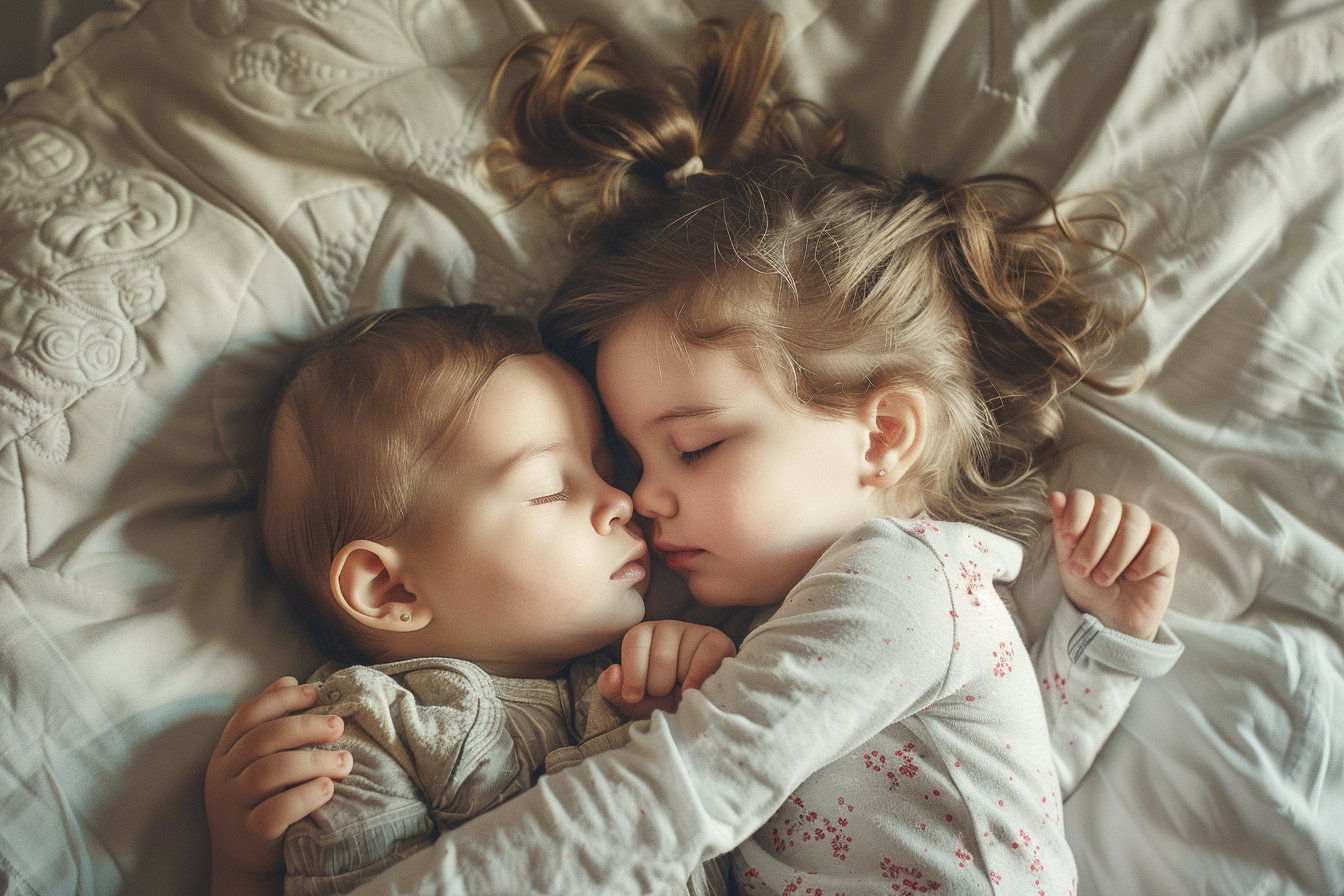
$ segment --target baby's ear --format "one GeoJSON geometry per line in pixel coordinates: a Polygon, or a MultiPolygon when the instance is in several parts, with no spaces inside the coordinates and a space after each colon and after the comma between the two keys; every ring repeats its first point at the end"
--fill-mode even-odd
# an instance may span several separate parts
{"type": "Polygon", "coordinates": [[[331,564],[330,585],[333,598],[338,606],[359,624],[383,631],[406,632],[422,628],[429,623],[432,615],[430,609],[406,588],[402,580],[400,556],[396,549],[377,542],[362,539],[350,542],[339,551],[331,564]]]}
{"type": "Polygon", "coordinates": [[[867,465],[863,483],[879,487],[888,487],[900,480],[918,461],[925,443],[926,403],[923,393],[914,389],[887,389],[871,395],[860,410],[860,418],[868,431],[868,444],[864,459],[867,465]]]}

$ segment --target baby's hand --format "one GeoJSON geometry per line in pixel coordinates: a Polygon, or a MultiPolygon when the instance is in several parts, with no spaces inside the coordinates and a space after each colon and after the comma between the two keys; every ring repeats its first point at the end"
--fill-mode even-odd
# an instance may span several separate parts
{"type": "Polygon", "coordinates": [[[317,689],[286,676],[241,706],[229,721],[207,766],[205,796],[212,851],[212,894],[263,892],[256,875],[282,875],[284,871],[282,844],[288,827],[328,801],[334,791],[332,780],[346,777],[351,768],[351,754],[302,747],[335,741],[344,729],[340,717],[308,714],[290,715],[316,705],[317,689]]]}
{"type": "Polygon", "coordinates": [[[611,665],[598,680],[600,693],[633,719],[648,719],[654,709],[674,710],[683,691],[699,688],[725,659],[736,655],[735,646],[730,638],[718,629],[673,619],[643,622],[627,632],[622,643],[622,664],[611,665]]]}
{"type": "Polygon", "coordinates": [[[1165,526],[1152,520],[1143,509],[1108,495],[1096,495],[1084,490],[1072,490],[1067,496],[1057,491],[1048,496],[1052,514],[1056,557],[1065,592],[1074,605],[1097,618],[1109,628],[1146,640],[1153,639],[1171,598],[1179,550],[1178,538],[1165,526]]]}

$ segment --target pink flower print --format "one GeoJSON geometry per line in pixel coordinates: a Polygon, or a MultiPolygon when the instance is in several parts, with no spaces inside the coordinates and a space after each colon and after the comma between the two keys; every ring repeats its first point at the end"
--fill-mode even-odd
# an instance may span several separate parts
{"type": "Polygon", "coordinates": [[[895,751],[897,757],[902,760],[903,764],[898,770],[902,775],[908,778],[914,778],[919,768],[914,761],[915,756],[913,743],[907,743],[901,748],[895,751]]]}
{"type": "MultiPolygon", "coordinates": [[[[846,835],[841,832],[837,832],[831,841],[832,851],[832,857],[844,861],[846,858],[852,842],[852,837],[846,835]]],[[[838,820],[841,826],[847,825],[847,820],[843,819],[838,820]]]]}
{"type": "Polygon", "coordinates": [[[992,671],[995,677],[1005,677],[1012,669],[1013,648],[1010,643],[1001,641],[997,651],[991,651],[995,661],[992,671]]]}
{"type": "Polygon", "coordinates": [[[891,891],[899,896],[915,896],[915,894],[935,892],[941,888],[941,883],[925,878],[921,870],[913,867],[898,866],[889,858],[884,856],[878,866],[883,878],[892,880],[891,891]]]}
{"type": "Polygon", "coordinates": [[[964,590],[969,597],[973,606],[980,606],[980,597],[985,587],[982,575],[973,561],[963,561],[959,564],[964,590]]]}
{"type": "MultiPolygon", "coordinates": [[[[1040,856],[1040,846],[1032,847],[1030,837],[1024,830],[1019,828],[1019,836],[1023,847],[1032,849],[1032,860],[1029,867],[1031,872],[1035,875],[1034,882],[1038,888],[1040,887],[1040,877],[1044,869],[1044,866],[1040,856]]],[[[1044,890],[1038,889],[1038,893],[1044,894],[1044,890]]]]}
{"type": "Polygon", "coordinates": [[[1042,690],[1047,692],[1053,690],[1056,692],[1059,701],[1061,705],[1068,705],[1069,702],[1065,691],[1066,679],[1057,673],[1053,673],[1052,679],[1042,679],[1042,690]]]}
{"type": "Polygon", "coordinates": [[[889,780],[889,788],[893,789],[899,786],[895,771],[891,770],[885,768],[886,762],[886,757],[876,751],[864,755],[865,768],[872,770],[884,775],[889,780]]]}
{"type": "Polygon", "coordinates": [[[955,854],[959,861],[959,867],[965,867],[966,863],[974,864],[974,857],[962,846],[958,846],[955,851],[955,854]]]}
{"type": "MultiPolygon", "coordinates": [[[[777,827],[772,830],[772,844],[777,852],[782,852],[786,849],[795,845],[794,837],[795,831],[800,825],[805,825],[815,822],[818,816],[816,812],[809,812],[800,798],[795,795],[790,800],[801,810],[792,822],[787,825],[783,830],[777,827]]],[[[802,834],[804,840],[812,839],[809,834],[802,834]]]]}
{"type": "MultiPolygon", "coordinates": [[[[845,833],[849,820],[842,815],[833,820],[819,815],[816,811],[808,810],[800,798],[795,795],[790,801],[801,811],[782,830],[777,827],[772,830],[772,844],[776,852],[782,852],[796,845],[797,841],[821,843],[828,840],[832,850],[832,857],[844,861],[853,839],[845,833]]],[[[846,806],[845,798],[839,798],[839,806],[852,813],[853,805],[846,806]]]]}
{"type": "Polygon", "coordinates": [[[865,767],[885,776],[889,782],[889,789],[895,789],[901,785],[897,775],[913,779],[919,770],[919,766],[915,760],[920,757],[915,753],[914,743],[907,743],[902,747],[895,750],[891,769],[887,767],[887,757],[875,751],[863,755],[865,767]],[[900,762],[899,767],[894,764],[900,762]]]}
{"type": "Polygon", "coordinates": [[[989,874],[990,879],[997,885],[1002,883],[1002,878],[1000,874],[995,871],[990,871],[989,874]]]}

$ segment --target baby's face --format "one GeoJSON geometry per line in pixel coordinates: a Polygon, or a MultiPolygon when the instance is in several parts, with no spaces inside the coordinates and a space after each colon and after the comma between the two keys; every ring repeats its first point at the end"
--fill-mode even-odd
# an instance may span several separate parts
{"type": "Polygon", "coordinates": [[[483,386],[474,415],[445,457],[440,495],[423,496],[431,504],[402,541],[409,573],[435,615],[423,634],[441,644],[443,654],[473,661],[494,674],[529,677],[552,674],[569,660],[609,644],[642,619],[649,560],[645,544],[631,520],[631,498],[608,483],[610,464],[593,391],[576,371],[552,354],[513,356],[483,386]]]}
{"type": "Polygon", "coordinates": [[[746,367],[730,352],[693,346],[681,351],[673,346],[663,326],[650,315],[640,315],[600,342],[597,359],[598,387],[614,424],[643,467],[633,496],[637,513],[653,520],[653,545],[666,553],[667,565],[682,574],[695,598],[710,605],[762,605],[781,600],[832,543],[872,514],[870,489],[863,484],[868,431],[856,414],[837,420],[806,412],[780,397],[759,371],[746,367]]]}

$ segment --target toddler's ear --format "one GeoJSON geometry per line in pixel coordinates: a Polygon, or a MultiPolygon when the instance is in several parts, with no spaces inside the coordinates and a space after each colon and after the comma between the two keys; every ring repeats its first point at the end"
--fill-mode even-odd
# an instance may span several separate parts
{"type": "Polygon", "coordinates": [[[330,572],[330,586],[336,605],[359,623],[382,631],[405,632],[422,628],[429,623],[432,613],[404,584],[400,572],[399,553],[393,548],[376,542],[360,539],[346,544],[333,560],[330,572]]]}
{"type": "Polygon", "coordinates": [[[889,487],[902,478],[914,465],[921,455],[925,442],[926,403],[923,393],[913,389],[887,389],[872,395],[860,410],[861,419],[868,431],[868,447],[864,459],[867,465],[864,477],[864,484],[880,487],[889,487]]]}

